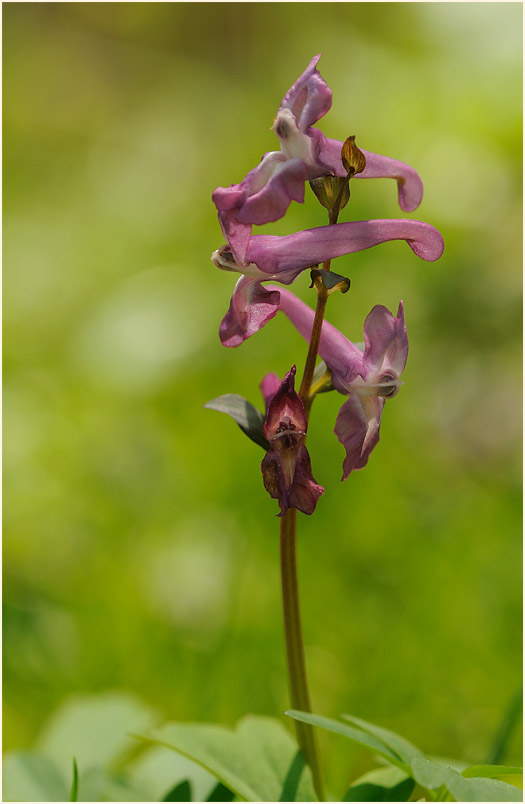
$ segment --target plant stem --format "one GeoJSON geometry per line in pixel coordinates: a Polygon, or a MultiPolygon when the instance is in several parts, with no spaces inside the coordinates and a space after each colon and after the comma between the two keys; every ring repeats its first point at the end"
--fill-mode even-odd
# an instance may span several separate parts
{"type": "MultiPolygon", "coordinates": [[[[288,671],[289,695],[292,708],[306,712],[311,712],[311,708],[307,680],[300,615],[296,557],[296,537],[297,509],[289,508],[280,520],[280,548],[283,612],[288,671]]],[[[313,399],[310,393],[320,340],[328,293],[324,285],[316,284],[317,302],[305,367],[299,393],[304,406],[307,422],[309,417],[313,399]]],[[[296,720],[295,726],[298,743],[305,759],[311,769],[314,787],[319,800],[324,801],[319,758],[315,732],[310,725],[296,720]]],[[[342,195],[342,190],[337,201],[336,208],[329,216],[330,223],[336,223],[342,195]]],[[[327,260],[322,266],[323,270],[330,270],[331,261],[327,260]]]]}
{"type": "Polygon", "coordinates": [[[310,389],[315,367],[320,340],[325,309],[328,296],[325,288],[321,286],[318,290],[317,303],[304,372],[299,392],[302,401],[305,409],[306,419],[308,420],[313,399],[310,395],[310,389]]]}
{"type": "MultiPolygon", "coordinates": [[[[297,510],[291,507],[281,518],[280,531],[280,544],[282,591],[284,624],[288,670],[289,694],[292,708],[307,712],[311,712],[306,673],[299,604],[296,559],[296,532],[297,510]]],[[[304,757],[311,769],[314,787],[320,801],[324,800],[316,738],[312,726],[295,720],[297,739],[304,757]]]]}

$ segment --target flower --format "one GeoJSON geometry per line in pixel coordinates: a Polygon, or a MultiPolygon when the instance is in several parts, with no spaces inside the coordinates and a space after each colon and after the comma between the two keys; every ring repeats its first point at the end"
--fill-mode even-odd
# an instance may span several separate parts
{"type": "MultiPolygon", "coordinates": [[[[408,351],[408,342],[402,301],[395,318],[385,306],[375,305],[364,321],[364,352],[325,320],[323,323],[319,349],[319,353],[330,370],[334,388],[348,397],[339,411],[335,426],[335,434],[346,450],[346,457],[343,464],[343,480],[354,470],[365,466],[372,451],[378,442],[381,419],[385,400],[396,395],[400,384],[399,378],[405,367],[408,351]]],[[[280,290],[280,309],[290,320],[306,340],[310,339],[314,316],[314,311],[287,290],[280,290]]]]}
{"type": "Polygon", "coordinates": [[[247,248],[248,263],[242,267],[237,263],[231,249],[225,245],[212,254],[213,263],[223,270],[243,273],[236,284],[229,308],[220,326],[220,338],[224,346],[236,347],[266,324],[279,310],[279,289],[266,290],[261,283],[270,279],[288,285],[306,268],[345,254],[360,251],[390,240],[405,240],[416,255],[427,261],[437,260],[443,252],[444,245],[442,235],[432,226],[423,222],[403,219],[346,222],[305,230],[288,236],[256,235],[250,238],[247,248]]]}
{"type": "Polygon", "coordinates": [[[261,383],[261,388],[266,404],[266,416],[262,433],[271,445],[261,465],[264,485],[270,496],[279,502],[281,517],[291,506],[307,514],[312,514],[324,489],[316,483],[312,475],[310,458],[304,443],[307,427],[307,422],[303,404],[294,387],[296,369],[294,365],[281,382],[275,373],[266,374],[261,383]]]}
{"type": "MultiPolygon", "coordinates": [[[[219,187],[214,191],[212,198],[217,208],[221,228],[237,263],[243,266],[249,259],[247,252],[253,224],[262,224],[280,219],[285,213],[291,201],[303,202],[305,181],[327,175],[346,176],[347,172],[341,160],[342,142],[328,138],[313,125],[330,110],[332,99],[332,92],[318,71],[319,54],[313,58],[304,72],[284,96],[272,127],[280,142],[280,150],[266,153],[259,164],[247,174],[242,181],[227,188],[219,187]]],[[[364,171],[356,176],[363,178],[391,177],[397,180],[400,207],[406,212],[414,211],[421,202],[423,187],[420,177],[414,169],[402,162],[365,151],[361,149],[367,163],[364,171]]]]}

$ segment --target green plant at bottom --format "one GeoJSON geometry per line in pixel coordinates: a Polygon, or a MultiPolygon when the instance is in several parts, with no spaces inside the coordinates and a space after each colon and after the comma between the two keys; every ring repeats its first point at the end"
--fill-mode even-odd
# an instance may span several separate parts
{"type": "MultiPolygon", "coordinates": [[[[233,730],[213,724],[169,723],[156,727],[160,715],[129,694],[116,692],[87,696],[75,696],[54,714],[38,741],[34,751],[9,752],[5,755],[3,773],[3,800],[8,801],[312,801],[317,800],[311,773],[293,737],[282,722],[273,718],[251,715],[243,717],[233,730]]],[[[328,801],[522,801],[522,772],[520,768],[497,765],[468,765],[463,762],[429,757],[406,739],[388,730],[347,715],[338,721],[312,714],[290,710],[287,714],[295,720],[334,732],[371,751],[381,765],[353,781],[348,790],[341,795],[329,791],[328,801]]]]}

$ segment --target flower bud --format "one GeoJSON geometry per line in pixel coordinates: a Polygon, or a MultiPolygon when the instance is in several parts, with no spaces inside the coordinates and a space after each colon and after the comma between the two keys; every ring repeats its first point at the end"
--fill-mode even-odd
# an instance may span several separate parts
{"type": "Polygon", "coordinates": [[[355,174],[363,172],[366,166],[366,159],[364,155],[355,144],[355,135],[352,135],[344,141],[341,151],[341,156],[343,164],[348,173],[349,178],[355,175],[355,174]]]}
{"type": "Polygon", "coordinates": [[[350,193],[347,178],[329,175],[310,180],[309,183],[311,188],[323,207],[332,212],[340,193],[341,197],[339,204],[339,209],[345,208],[350,198],[350,193]]]}

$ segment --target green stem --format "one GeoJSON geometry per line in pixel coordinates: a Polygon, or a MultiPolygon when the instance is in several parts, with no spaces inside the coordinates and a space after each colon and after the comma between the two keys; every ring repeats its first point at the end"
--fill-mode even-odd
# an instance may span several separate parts
{"type": "MultiPolygon", "coordinates": [[[[292,708],[306,712],[311,712],[311,708],[307,681],[300,615],[296,558],[296,537],[297,509],[289,508],[280,520],[280,548],[283,611],[288,673],[289,693],[292,708]]],[[[311,387],[317,356],[328,294],[323,284],[316,285],[317,295],[317,303],[304,372],[299,392],[308,420],[313,399],[311,387]]],[[[311,769],[314,787],[319,800],[323,802],[324,798],[316,736],[312,727],[308,724],[295,720],[295,726],[298,743],[305,759],[311,769]]],[[[341,197],[341,192],[335,211],[329,216],[330,224],[337,221],[341,197]]],[[[324,270],[330,270],[330,259],[321,265],[324,270]]]]}
{"type": "Polygon", "coordinates": [[[304,372],[299,392],[302,401],[305,409],[306,419],[308,420],[313,400],[313,398],[310,394],[311,385],[315,367],[320,340],[322,330],[322,326],[328,295],[324,286],[318,289],[317,303],[304,372]]]}
{"type": "MultiPolygon", "coordinates": [[[[331,225],[337,222],[340,210],[341,203],[345,188],[345,184],[342,184],[335,202],[333,208],[329,212],[329,224],[331,225]]],[[[347,175],[347,180],[349,177],[347,175]]]]}
{"type": "MultiPolygon", "coordinates": [[[[311,712],[306,673],[299,604],[296,558],[296,532],[297,510],[291,507],[281,518],[280,531],[280,547],[283,610],[288,672],[289,692],[291,707],[300,711],[311,712]]],[[[320,801],[324,800],[316,738],[313,728],[307,724],[295,720],[297,740],[304,757],[311,769],[314,787],[320,801]]]]}

